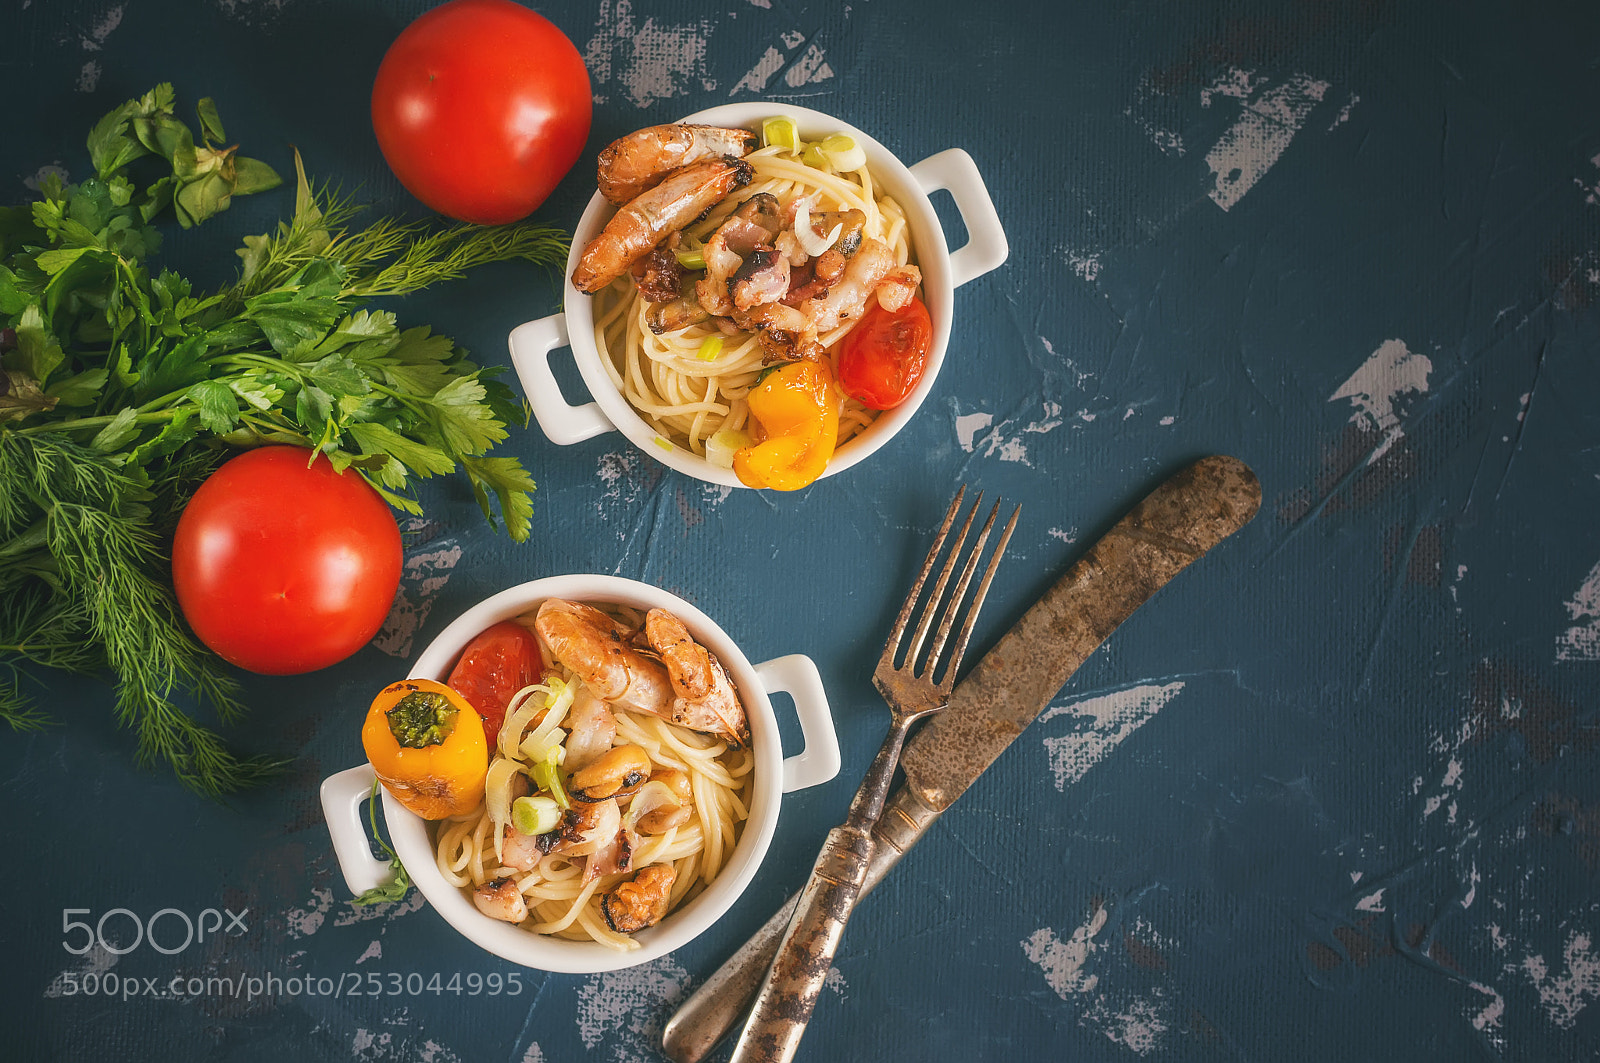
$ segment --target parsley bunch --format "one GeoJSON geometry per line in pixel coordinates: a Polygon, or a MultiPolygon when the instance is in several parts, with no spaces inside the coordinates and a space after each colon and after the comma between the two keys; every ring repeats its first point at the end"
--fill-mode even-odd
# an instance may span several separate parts
{"type": "Polygon", "coordinates": [[[161,243],[153,223],[170,211],[184,228],[202,223],[240,196],[278,186],[274,170],[229,148],[213,102],[198,104],[200,139],[175,114],[172,88],[164,84],[104,117],[87,139],[95,175],[73,185],[47,178],[37,202],[0,211],[0,718],[25,731],[47,721],[25,690],[30,665],[115,677],[118,720],[136,731],[141,760],[169,763],[188,786],[212,796],[239,788],[279,765],[264,758],[239,758],[187,710],[208,705],[224,723],[243,712],[233,677],[190,635],[175,606],[165,555],[177,513],[197,484],[238,446],[283,442],[314,448],[340,470],[353,469],[401,511],[421,513],[410,491],[415,479],[463,470],[490,522],[497,512],[514,541],[530,532],[532,480],[516,459],[489,453],[527,413],[509,388],[426,325],[401,329],[392,313],[364,304],[460,277],[476,265],[515,258],[552,266],[564,260],[568,244],[560,231],[534,224],[490,228],[381,220],[354,227],[360,208],[328,190],[313,191],[297,153],[295,213],[272,233],[244,238],[239,276],[227,287],[200,292],[187,278],[146,265],[161,243]]]}

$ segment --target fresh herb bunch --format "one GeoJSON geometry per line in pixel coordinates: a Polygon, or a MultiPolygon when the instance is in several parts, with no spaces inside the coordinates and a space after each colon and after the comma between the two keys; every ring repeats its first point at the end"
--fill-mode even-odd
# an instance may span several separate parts
{"type": "Polygon", "coordinates": [[[204,294],[170,269],[152,275],[146,264],[161,242],[152,224],[170,208],[183,227],[200,224],[229,205],[232,196],[264,191],[282,182],[268,165],[236,155],[209,98],[198,105],[200,141],[175,114],[172,88],[165,84],[105,116],[87,139],[96,175],[73,185],[47,178],[38,202],[0,210],[0,716],[21,731],[48,720],[24,691],[28,665],[116,677],[118,720],[136,731],[141,761],[167,761],[188,786],[212,796],[231,791],[280,766],[275,760],[237,757],[184,707],[208,705],[226,723],[243,712],[234,678],[190,635],[177,610],[165,554],[178,511],[200,481],[238,446],[284,442],[316,449],[339,470],[354,469],[397,509],[419,514],[411,481],[463,469],[491,523],[496,508],[513,540],[530,533],[532,480],[516,459],[488,454],[527,413],[510,389],[427,326],[400,329],[393,314],[363,304],[459,277],[479,264],[518,258],[550,266],[564,261],[568,242],[559,230],[532,224],[491,228],[379,220],[356,229],[359,206],[327,190],[313,191],[297,153],[295,214],[273,233],[244,238],[241,273],[231,285],[204,294]]]}

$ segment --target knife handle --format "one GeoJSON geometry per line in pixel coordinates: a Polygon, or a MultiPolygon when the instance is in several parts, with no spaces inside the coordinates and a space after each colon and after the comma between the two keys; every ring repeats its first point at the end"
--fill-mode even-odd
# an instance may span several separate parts
{"type": "MultiPolygon", "coordinates": [[[[777,912],[690,996],[666,1024],[663,1033],[663,1053],[677,1063],[698,1063],[711,1053],[742,1016],[775,957],[781,937],[791,920],[800,896],[796,894],[787,899],[777,912]]],[[[873,833],[873,846],[857,901],[867,895],[938,817],[939,812],[928,806],[910,790],[902,786],[890,799],[873,833]]]]}

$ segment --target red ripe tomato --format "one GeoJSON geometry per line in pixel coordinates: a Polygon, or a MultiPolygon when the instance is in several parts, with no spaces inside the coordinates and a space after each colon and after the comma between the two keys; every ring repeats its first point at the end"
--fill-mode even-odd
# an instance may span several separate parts
{"type": "Polygon", "coordinates": [[[199,487],[179,518],[172,550],[172,580],[181,610],[198,638],[223,658],[248,671],[277,675],[299,674],[338,663],[370,641],[386,619],[398,588],[402,559],[401,537],[394,518],[386,502],[354,472],[336,473],[324,456],[308,465],[310,452],[298,447],[274,446],[248,451],[226,462],[199,487]]]}
{"type": "Polygon", "coordinates": [[[371,108],[375,133],[384,157],[402,184],[429,208],[463,221],[493,225],[517,221],[542,204],[580,156],[589,132],[592,109],[591,85],[585,65],[572,42],[546,18],[510,0],[452,0],[421,15],[402,32],[385,54],[374,83],[371,108]]]}
{"type": "Polygon", "coordinates": [[[888,410],[905,401],[922,376],[931,347],[933,330],[929,313],[920,299],[914,296],[909,304],[894,312],[885,311],[875,302],[853,329],[843,339],[839,357],[839,383],[845,392],[873,409],[888,410]]]}
{"type": "Polygon", "coordinates": [[[507,708],[514,695],[524,687],[539,682],[544,672],[542,655],[536,637],[524,626],[514,621],[504,621],[494,625],[474,637],[464,650],[446,684],[464,697],[478,712],[483,721],[485,733],[492,746],[499,731],[507,708]]]}

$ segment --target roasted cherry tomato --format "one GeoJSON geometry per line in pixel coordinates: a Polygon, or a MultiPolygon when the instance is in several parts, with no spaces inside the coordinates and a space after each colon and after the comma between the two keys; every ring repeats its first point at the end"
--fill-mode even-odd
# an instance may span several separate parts
{"type": "Polygon", "coordinates": [[[354,470],[337,473],[326,458],[293,446],[271,446],[248,451],[226,462],[199,487],[179,518],[172,549],[172,577],[179,605],[197,637],[226,660],[252,672],[278,675],[303,673],[332,665],[356,652],[376,635],[394,603],[402,567],[402,539],[389,506],[354,470]]]}
{"type": "Polygon", "coordinates": [[[914,296],[909,304],[897,311],[885,311],[875,302],[854,328],[843,339],[838,361],[840,385],[846,393],[873,409],[888,410],[905,401],[921,378],[931,349],[933,330],[929,313],[920,299],[914,296]]]}
{"type": "Polygon", "coordinates": [[[390,46],[375,77],[371,105],[374,130],[382,153],[400,182],[428,207],[463,221],[493,225],[519,220],[541,205],[582,154],[592,117],[591,83],[584,63],[574,44],[547,18],[512,0],[451,0],[417,17],[390,46]]]}
{"type": "Polygon", "coordinates": [[[494,625],[479,634],[468,644],[447,681],[447,685],[465,698],[478,711],[491,744],[496,741],[509,703],[518,691],[541,680],[544,670],[542,656],[536,637],[524,626],[514,621],[504,621],[494,625]]]}

